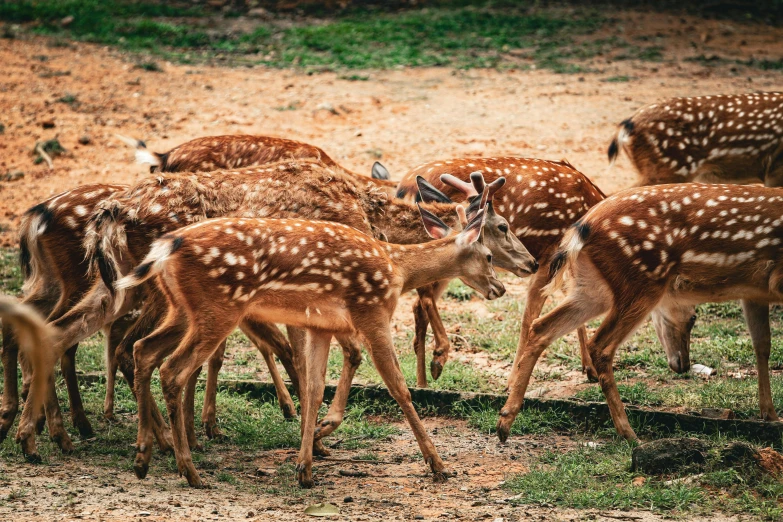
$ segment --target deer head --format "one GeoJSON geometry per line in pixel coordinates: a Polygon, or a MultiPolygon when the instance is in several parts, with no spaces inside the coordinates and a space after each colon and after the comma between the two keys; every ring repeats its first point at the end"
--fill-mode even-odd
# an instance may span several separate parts
{"type": "MultiPolygon", "coordinates": [[[[492,264],[493,260],[492,252],[480,240],[482,230],[485,226],[486,214],[482,209],[470,222],[466,221],[464,213],[460,213],[460,220],[466,222],[464,228],[458,235],[455,242],[457,261],[461,269],[460,279],[467,285],[475,290],[488,300],[492,300],[501,296],[506,292],[502,283],[498,280],[492,264]]],[[[434,239],[444,238],[455,233],[452,229],[436,216],[419,205],[421,216],[427,233],[434,239]]]]}
{"type": "MultiPolygon", "coordinates": [[[[526,277],[537,271],[538,263],[521,242],[510,230],[510,226],[506,219],[495,212],[492,206],[492,198],[505,182],[505,178],[500,178],[491,184],[483,186],[481,192],[484,197],[479,197],[479,194],[472,185],[463,182],[452,176],[444,175],[441,181],[465,192],[467,198],[473,198],[467,214],[469,220],[477,215],[478,208],[484,208],[485,223],[482,229],[482,243],[493,253],[493,266],[508,271],[520,277],[526,277]],[[486,198],[482,207],[481,201],[486,198]]],[[[417,182],[421,199],[425,202],[435,201],[445,203],[451,203],[450,198],[419,176],[417,182]]]]}

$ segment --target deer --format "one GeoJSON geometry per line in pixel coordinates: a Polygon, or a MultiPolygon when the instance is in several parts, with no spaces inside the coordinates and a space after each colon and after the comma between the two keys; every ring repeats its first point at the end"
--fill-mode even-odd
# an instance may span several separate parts
{"type": "Polygon", "coordinates": [[[175,442],[178,469],[192,487],[204,486],[192,462],[184,430],[181,393],[191,374],[209,358],[223,338],[247,316],[297,326],[306,330],[306,366],[307,386],[302,405],[302,442],[297,463],[297,476],[301,487],[312,487],[313,440],[318,406],[322,402],[330,340],[334,334],[357,333],[366,338],[369,351],[391,394],[399,404],[415,436],[427,464],[438,479],[445,479],[446,469],[413,406],[393,348],[390,323],[400,294],[444,277],[459,277],[489,300],[501,296],[506,291],[492,269],[492,252],[478,240],[486,217],[482,209],[459,235],[435,215],[421,208],[423,224],[434,241],[413,246],[384,243],[341,223],[292,219],[211,219],[177,230],[156,240],[140,265],[115,284],[118,289],[132,289],[153,277],[168,301],[168,312],[162,326],[136,345],[137,368],[160,365],[160,373],[175,442]],[[180,326],[183,310],[188,330],[182,336],[180,326]],[[207,261],[203,253],[214,248],[218,251],[207,261]],[[173,351],[165,363],[162,358],[173,351]]]}
{"type": "Polygon", "coordinates": [[[673,98],[641,107],[629,118],[621,122],[616,136],[609,145],[608,154],[610,164],[614,163],[621,150],[625,151],[639,176],[638,186],[687,182],[706,182],[747,184],[760,182],[767,186],[776,187],[783,185],[783,92],[759,92],[734,95],[721,95],[673,98]]]}
{"type": "MultiPolygon", "coordinates": [[[[22,302],[31,306],[50,321],[54,321],[91,289],[94,279],[89,276],[83,243],[90,219],[98,203],[127,189],[125,185],[103,184],[89,184],[56,195],[28,210],[23,218],[20,230],[20,259],[24,281],[22,302]]],[[[113,415],[115,377],[118,366],[133,391],[133,358],[119,348],[126,333],[132,331],[136,316],[129,314],[103,327],[105,337],[107,369],[104,417],[111,419],[113,415]]],[[[278,394],[278,400],[287,419],[295,416],[295,406],[272,358],[276,353],[288,370],[293,368],[288,355],[291,350],[287,342],[276,330],[270,331],[262,325],[260,335],[250,336],[265,359],[278,394]]],[[[18,409],[17,367],[18,347],[12,330],[8,327],[3,330],[3,349],[4,383],[3,404],[0,410],[0,440],[4,439],[14,422],[18,409]]],[[[72,420],[82,438],[92,437],[94,432],[82,404],[75,368],[76,343],[61,356],[61,368],[68,392],[72,420]]],[[[50,423],[50,436],[67,452],[73,451],[73,445],[63,426],[59,410],[52,408],[53,418],[50,423]]],[[[159,412],[155,410],[154,433],[162,452],[170,451],[172,447],[171,437],[159,412]]],[[[23,399],[30,382],[31,371],[23,359],[23,399]]],[[[208,435],[211,439],[221,434],[215,423],[204,422],[208,435]]],[[[210,420],[214,418],[214,404],[207,404],[203,416],[210,420]]],[[[45,417],[36,420],[37,432],[41,431],[45,417]]],[[[216,382],[206,391],[216,395],[216,382]]],[[[210,363],[212,367],[222,363],[222,359],[210,363]]],[[[56,404],[56,397],[49,396],[49,402],[56,404]]],[[[295,374],[291,381],[297,382],[295,374]]]]}
{"type": "MultiPolygon", "coordinates": [[[[211,136],[193,139],[174,148],[165,153],[150,152],[143,141],[121,135],[116,135],[119,140],[136,150],[135,157],[138,163],[149,164],[151,173],[164,172],[209,171],[249,167],[289,160],[302,160],[317,161],[328,167],[342,170],[357,176],[339,165],[324,151],[319,147],[295,140],[267,136],[247,135],[233,135],[211,136]]],[[[371,168],[371,177],[382,182],[390,179],[389,172],[383,165],[376,161],[371,168]]],[[[390,182],[389,187],[397,185],[390,182]]]]}
{"type": "MultiPolygon", "coordinates": [[[[18,351],[22,353],[32,375],[40,378],[30,385],[35,389],[36,402],[31,404],[35,411],[40,411],[43,406],[47,385],[51,377],[46,375],[47,369],[54,366],[55,361],[49,359],[51,353],[50,346],[54,333],[41,315],[32,306],[18,301],[10,296],[0,295],[0,318],[2,322],[4,335],[13,330],[15,345],[18,351]]],[[[16,383],[17,377],[15,372],[13,378],[16,383]]]]}
{"type": "Polygon", "coordinates": [[[740,299],[756,356],[761,417],[769,422],[777,420],[770,389],[768,361],[770,352],[769,304],[783,300],[783,220],[779,211],[783,196],[778,189],[756,186],[693,184],[688,183],[634,188],[621,191],[593,207],[565,235],[549,266],[553,280],[548,291],[565,288],[566,298],[555,309],[533,322],[526,344],[520,348],[509,378],[509,397],[500,412],[496,431],[501,441],[506,441],[512,424],[522,405],[532,370],[542,351],[558,338],[595,317],[607,314],[587,347],[618,434],[629,440],[638,439],[629,423],[613,376],[612,363],[617,347],[634,332],[651,312],[656,330],[667,329],[663,339],[670,366],[681,369],[688,361],[690,332],[695,318],[693,311],[696,304],[740,299]]]}
{"type": "MultiPolygon", "coordinates": [[[[419,175],[448,197],[458,201],[466,197],[473,198],[483,190],[482,177],[470,175],[476,171],[490,182],[502,176],[508,180],[502,196],[494,203],[491,199],[488,212],[505,216],[514,235],[519,238],[541,266],[529,284],[520,334],[519,347],[524,346],[531,322],[541,313],[546,297],[541,291],[550,280],[548,261],[568,227],[590,208],[605,198],[603,192],[588,178],[566,161],[554,161],[516,157],[492,157],[488,158],[462,158],[429,162],[414,168],[403,177],[398,186],[397,197],[409,200],[427,198],[427,192],[415,190],[415,181],[419,175]]],[[[415,327],[414,348],[417,358],[417,387],[427,387],[425,343],[428,323],[432,324],[435,347],[430,367],[432,378],[438,379],[448,358],[450,343],[436,306],[437,299],[446,289],[448,281],[441,281],[430,287],[419,290],[419,298],[414,307],[415,327]]],[[[595,375],[585,350],[587,336],[584,327],[579,327],[578,334],[584,370],[593,379],[595,375]]]]}
{"type": "MultiPolygon", "coordinates": [[[[54,348],[58,352],[67,344],[91,334],[102,326],[125,314],[135,297],[109,291],[118,275],[127,272],[129,265],[143,256],[151,241],[165,232],[208,217],[229,216],[304,216],[344,222],[369,233],[409,243],[423,241],[422,233],[413,227],[412,212],[419,212],[409,203],[391,201],[384,189],[368,178],[355,179],[317,163],[302,162],[207,173],[164,174],[145,180],[128,192],[125,200],[117,200],[102,204],[103,208],[93,216],[93,226],[89,232],[88,250],[104,282],[93,287],[90,293],[55,323],[62,332],[54,348]],[[347,213],[347,210],[361,210],[357,213],[347,213]]],[[[516,238],[512,238],[512,250],[499,252],[498,263],[519,264],[519,274],[529,273],[534,261],[516,238]]],[[[28,419],[23,418],[16,437],[31,460],[35,455],[35,436],[28,419]]],[[[454,204],[432,207],[437,214],[453,213],[454,204]]],[[[354,371],[361,358],[351,357],[348,373],[354,371]]],[[[149,460],[149,445],[145,444],[142,451],[149,460]]],[[[144,388],[136,376],[135,389],[144,388]]],[[[501,235],[502,245],[506,245],[510,238],[501,235]]],[[[359,349],[356,342],[351,353],[359,349]]],[[[153,317],[155,311],[146,311],[153,317]]]]}

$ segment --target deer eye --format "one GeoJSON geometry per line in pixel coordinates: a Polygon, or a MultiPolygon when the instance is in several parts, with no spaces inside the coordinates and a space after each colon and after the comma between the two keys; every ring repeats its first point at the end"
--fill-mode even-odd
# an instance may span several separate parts
{"type": "Polygon", "coordinates": [[[689,325],[692,327],[695,323],[697,319],[697,316],[693,314],[689,320],[689,325]]]}
{"type": "Polygon", "coordinates": [[[492,256],[493,258],[492,254],[488,254],[486,257],[488,262],[491,263],[492,261],[492,256]]]}
{"type": "Polygon", "coordinates": [[[509,229],[507,224],[505,223],[503,223],[499,225],[498,228],[503,234],[507,233],[509,229]]]}

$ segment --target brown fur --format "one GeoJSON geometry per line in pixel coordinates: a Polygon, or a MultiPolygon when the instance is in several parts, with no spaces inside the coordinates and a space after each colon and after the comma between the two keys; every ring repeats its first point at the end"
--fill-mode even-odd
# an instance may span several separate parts
{"type": "Polygon", "coordinates": [[[764,183],[768,186],[783,186],[783,93],[764,92],[734,95],[701,96],[689,98],[672,98],[642,107],[630,118],[622,123],[617,137],[610,146],[609,157],[612,162],[620,149],[624,150],[639,174],[639,185],[692,182],[764,183]]]}
{"type": "MultiPolygon", "coordinates": [[[[568,227],[583,215],[586,211],[605,197],[599,188],[567,162],[515,157],[463,158],[431,162],[418,166],[407,173],[399,183],[397,195],[412,200],[417,193],[416,178],[420,176],[456,201],[466,198],[463,192],[441,181],[441,175],[450,174],[465,182],[470,182],[470,174],[478,170],[489,184],[501,176],[507,178],[502,194],[494,199],[493,208],[508,220],[513,232],[540,264],[541,268],[533,277],[529,286],[520,335],[520,346],[524,344],[531,323],[541,312],[546,297],[540,291],[548,282],[548,260],[568,227]]],[[[435,348],[431,368],[433,377],[437,379],[448,358],[450,344],[436,306],[437,297],[446,288],[434,289],[423,291],[414,307],[417,334],[414,340],[414,348],[419,357],[417,363],[418,386],[428,386],[424,367],[424,342],[428,322],[432,323],[435,348]]]]}
{"type": "Polygon", "coordinates": [[[535,362],[548,345],[586,321],[606,312],[606,316],[587,348],[608,403],[618,433],[629,439],[637,438],[629,424],[615,383],[611,364],[617,348],[651,312],[660,338],[659,325],[667,325],[668,333],[662,337],[672,367],[679,371],[688,369],[688,343],[695,305],[699,303],[741,299],[756,353],[759,378],[759,400],[763,419],[777,420],[770,392],[768,361],[770,348],[769,303],[783,301],[783,295],[777,286],[783,253],[783,220],[779,210],[783,197],[777,189],[754,186],[679,184],[629,189],[612,196],[591,209],[580,222],[581,235],[570,234],[560,247],[568,260],[560,265],[569,271],[571,277],[566,298],[556,309],[533,323],[528,343],[520,348],[509,381],[510,394],[498,424],[499,437],[504,441],[520,408],[535,362]]]}

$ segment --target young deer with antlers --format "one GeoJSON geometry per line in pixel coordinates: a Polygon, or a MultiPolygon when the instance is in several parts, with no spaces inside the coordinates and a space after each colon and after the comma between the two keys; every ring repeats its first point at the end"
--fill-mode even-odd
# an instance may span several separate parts
{"type": "Polygon", "coordinates": [[[552,274],[558,277],[556,287],[567,273],[569,277],[566,300],[551,312],[534,322],[526,345],[520,348],[509,381],[509,398],[501,411],[497,428],[501,442],[507,438],[512,424],[521,407],[533,368],[541,353],[558,338],[595,317],[607,313],[601,325],[587,346],[618,433],[629,440],[637,439],[627,419],[613,375],[612,362],[618,347],[650,313],[668,354],[670,366],[677,370],[688,364],[689,341],[695,305],[699,303],[741,299],[757,358],[759,397],[762,419],[777,420],[771,396],[768,363],[770,348],[769,303],[783,301],[783,219],[779,210],[783,197],[779,190],[761,187],[728,185],[680,184],[629,189],[614,195],[591,209],[565,236],[552,262],[552,274]]]}
{"type": "Polygon", "coordinates": [[[737,95],[700,96],[689,98],[673,98],[642,107],[630,118],[623,121],[616,137],[611,143],[608,150],[609,161],[613,163],[621,149],[625,151],[640,176],[639,185],[689,182],[752,183],[763,182],[766,186],[783,186],[783,92],[761,92],[737,95]]]}
{"type": "MultiPolygon", "coordinates": [[[[182,144],[164,153],[150,152],[143,141],[118,135],[119,140],[136,149],[136,159],[138,163],[150,164],[150,172],[192,172],[242,168],[262,165],[284,161],[317,161],[328,167],[336,168],[357,176],[339,165],[319,147],[302,142],[288,139],[264,136],[246,135],[228,135],[197,138],[182,144]]],[[[371,178],[379,180],[389,180],[389,172],[376,160],[371,171],[371,178]]],[[[389,186],[397,186],[390,182],[389,186]]]]}
{"type": "Polygon", "coordinates": [[[459,277],[490,300],[505,293],[492,268],[490,250],[478,241],[485,216],[482,211],[456,236],[436,215],[421,210],[426,229],[436,240],[430,243],[408,246],[383,243],[342,224],[301,220],[231,219],[210,220],[176,231],[156,241],[141,265],[130,275],[116,283],[118,288],[132,288],[153,276],[169,301],[169,312],[163,325],[142,343],[145,348],[138,365],[159,365],[167,346],[179,346],[159,369],[175,441],[178,469],[192,487],[203,485],[192,463],[184,431],[180,392],[192,373],[213,353],[216,347],[245,316],[296,326],[307,330],[307,391],[302,403],[303,439],[297,466],[298,480],[303,487],[312,487],[312,447],[318,407],[322,400],[330,340],[333,335],[357,333],[366,338],[375,365],[409,422],[428,466],[440,478],[446,470],[416,412],[395,356],[390,329],[391,318],[400,294],[443,277],[459,277]],[[186,314],[187,331],[184,337],[178,334],[182,310],[186,314]]]}
{"type": "MultiPolygon", "coordinates": [[[[426,163],[415,168],[400,181],[397,194],[400,198],[413,199],[415,194],[413,181],[420,176],[451,198],[457,200],[474,197],[483,190],[483,178],[492,181],[503,175],[508,180],[502,196],[491,204],[488,213],[506,216],[511,232],[521,240],[542,267],[533,277],[529,285],[518,346],[524,345],[530,325],[540,314],[546,298],[541,289],[549,282],[548,260],[568,227],[591,207],[603,199],[604,195],[589,179],[568,163],[516,157],[468,158],[426,163]],[[483,177],[470,176],[472,172],[479,172],[483,177]]],[[[423,387],[427,385],[425,361],[425,339],[428,322],[432,324],[435,348],[430,368],[434,380],[439,377],[448,358],[450,344],[435,303],[446,288],[446,282],[440,282],[434,286],[419,291],[419,299],[414,306],[415,326],[414,349],[417,355],[417,384],[423,387]]],[[[581,326],[578,330],[583,362],[590,363],[585,351],[586,331],[581,326]]],[[[426,199],[438,199],[422,190],[421,195],[426,199]]],[[[587,363],[585,369],[592,378],[591,367],[587,363]]]]}

